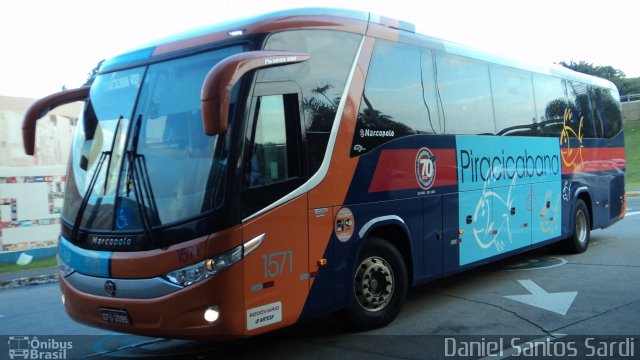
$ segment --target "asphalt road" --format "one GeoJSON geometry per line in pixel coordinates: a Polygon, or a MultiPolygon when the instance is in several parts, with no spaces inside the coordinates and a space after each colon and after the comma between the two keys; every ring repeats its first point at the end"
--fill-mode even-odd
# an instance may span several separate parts
{"type": "Polygon", "coordinates": [[[59,358],[119,358],[126,357],[187,358],[282,359],[349,359],[366,357],[370,359],[399,359],[479,358],[495,354],[503,358],[516,354],[529,358],[548,358],[552,355],[577,355],[582,358],[592,355],[596,358],[640,358],[640,198],[629,198],[627,218],[608,229],[593,231],[589,251],[576,255],[561,254],[545,248],[412,289],[403,310],[395,321],[385,328],[363,333],[351,333],[331,317],[325,317],[279,331],[269,335],[226,344],[213,344],[150,338],[118,334],[77,324],[68,318],[63,309],[57,284],[42,285],[0,290],[0,358],[4,358],[19,337],[26,338],[34,344],[59,344],[41,351],[57,351],[59,358]]]}

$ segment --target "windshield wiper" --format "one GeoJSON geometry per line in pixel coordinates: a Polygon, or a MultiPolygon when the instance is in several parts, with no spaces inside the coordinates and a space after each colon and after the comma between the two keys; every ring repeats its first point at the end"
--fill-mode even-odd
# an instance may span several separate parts
{"type": "MultiPolygon", "coordinates": [[[[120,115],[115,128],[114,135],[111,145],[109,153],[109,155],[113,154],[114,149],[117,137],[119,136],[119,130],[123,119],[123,115],[120,115]]],[[[108,178],[109,174],[109,173],[111,165],[112,158],[113,157],[109,156],[109,160],[107,164],[106,173],[105,173],[108,178]]],[[[104,188],[103,193],[105,193],[106,194],[109,181],[105,181],[104,184],[104,188]]]]}
{"type": "MultiPolygon", "coordinates": [[[[111,146],[109,151],[102,151],[94,172],[92,176],[87,189],[77,213],[71,235],[71,241],[74,241],[77,237],[81,222],[83,216],[92,193],[95,187],[98,178],[105,161],[108,156],[109,160],[105,176],[108,176],[111,163],[112,155],[120,126],[123,119],[123,115],[120,115],[116,127],[112,141],[111,146]]],[[[108,181],[105,181],[104,193],[106,193],[108,181]]],[[[100,206],[101,198],[98,200],[96,205],[100,206]]]]}
{"type": "Polygon", "coordinates": [[[144,230],[146,235],[151,242],[155,242],[152,230],[152,223],[148,211],[150,211],[156,223],[159,218],[158,212],[147,169],[146,162],[144,155],[138,153],[138,145],[142,119],[141,113],[136,120],[132,142],[131,150],[127,151],[129,172],[128,174],[126,188],[128,198],[132,187],[133,188],[136,201],[143,225],[144,230]]]}
{"type": "Polygon", "coordinates": [[[89,200],[98,178],[98,176],[106,158],[111,156],[111,152],[107,151],[103,151],[101,154],[97,164],[96,169],[91,179],[85,195],[79,208],[77,213],[71,235],[71,241],[74,241],[76,239],[79,229],[81,220],[88,204],[89,200]]]}

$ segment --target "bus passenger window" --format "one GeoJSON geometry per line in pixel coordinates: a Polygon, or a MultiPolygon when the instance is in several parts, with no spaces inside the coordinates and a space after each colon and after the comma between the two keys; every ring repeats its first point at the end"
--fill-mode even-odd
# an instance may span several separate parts
{"type": "Polygon", "coordinates": [[[597,137],[595,130],[593,116],[589,99],[588,90],[588,85],[568,80],[566,83],[567,86],[568,102],[572,112],[572,122],[575,123],[575,128],[580,128],[580,132],[584,137],[591,138],[597,137]]]}
{"type": "Polygon", "coordinates": [[[555,137],[560,136],[564,127],[564,117],[565,111],[568,106],[563,82],[561,79],[545,75],[533,74],[534,86],[534,90],[536,105],[536,112],[539,119],[537,125],[542,136],[555,137]]]}
{"type": "Polygon", "coordinates": [[[389,141],[416,134],[434,134],[441,133],[441,127],[438,116],[432,51],[412,45],[400,44],[377,39],[373,54],[358,115],[351,153],[351,157],[360,156],[389,141]]]}
{"type": "Polygon", "coordinates": [[[618,134],[621,129],[621,111],[619,103],[616,99],[617,95],[614,90],[612,90],[601,88],[596,88],[594,91],[595,95],[594,97],[595,107],[594,111],[597,113],[602,122],[603,132],[603,136],[606,138],[610,138],[618,134]]]}
{"type": "Polygon", "coordinates": [[[444,132],[450,134],[495,134],[496,130],[492,102],[488,63],[473,59],[437,51],[436,56],[437,78],[442,115],[444,122],[444,132]]]}
{"type": "Polygon", "coordinates": [[[533,83],[530,73],[521,70],[499,65],[490,65],[490,73],[497,134],[502,135],[537,136],[536,113],[533,92],[533,83]]]}

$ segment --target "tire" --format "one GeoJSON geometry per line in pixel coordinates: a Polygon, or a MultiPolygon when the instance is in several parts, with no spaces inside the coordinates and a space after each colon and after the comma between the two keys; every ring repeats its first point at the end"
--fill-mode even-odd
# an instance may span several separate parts
{"type": "Polygon", "coordinates": [[[394,320],[399,313],[404,303],[408,291],[407,271],[403,258],[399,251],[386,240],[379,238],[370,238],[366,242],[358,261],[354,276],[354,281],[351,295],[352,299],[351,305],[338,313],[338,317],[350,327],[358,331],[374,329],[385,326],[394,320]]]}
{"type": "Polygon", "coordinates": [[[571,236],[563,241],[563,247],[567,252],[575,254],[585,252],[588,248],[590,237],[590,215],[588,209],[583,200],[577,199],[574,209],[573,216],[573,230],[571,236]]]}

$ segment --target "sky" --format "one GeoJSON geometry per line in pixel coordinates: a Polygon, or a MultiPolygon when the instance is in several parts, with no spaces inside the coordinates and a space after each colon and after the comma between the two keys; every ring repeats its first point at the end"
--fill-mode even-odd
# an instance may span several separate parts
{"type": "Polygon", "coordinates": [[[549,64],[562,61],[584,61],[597,65],[611,66],[624,72],[627,77],[640,77],[640,49],[637,45],[640,2],[629,0],[475,0],[385,0],[207,0],[100,0],[1,0],[0,5],[0,95],[37,98],[59,91],[62,87],[73,88],[82,85],[90,72],[101,59],[109,58],[165,36],[219,22],[279,10],[303,7],[331,7],[363,10],[414,23],[418,32],[435,36],[538,64],[549,64]]]}

